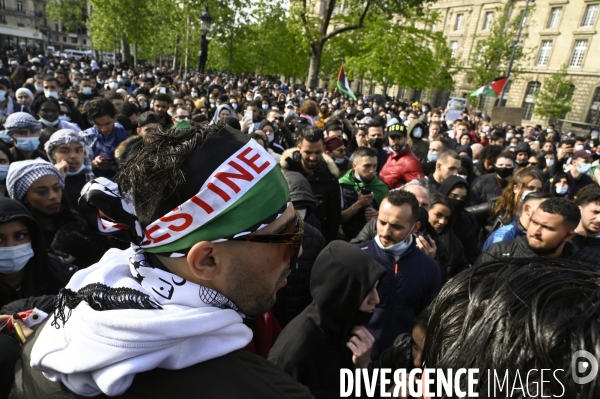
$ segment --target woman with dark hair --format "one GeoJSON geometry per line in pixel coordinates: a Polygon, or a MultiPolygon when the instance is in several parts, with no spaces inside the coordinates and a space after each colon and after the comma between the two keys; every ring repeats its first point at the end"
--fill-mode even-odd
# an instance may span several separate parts
{"type": "Polygon", "coordinates": [[[97,240],[95,234],[90,231],[85,221],[73,210],[69,206],[63,192],[65,185],[63,178],[55,167],[49,162],[39,159],[15,162],[10,166],[7,178],[7,188],[11,198],[20,202],[26,206],[41,227],[44,240],[48,249],[75,257],[74,263],[82,269],[98,261],[106,249],[97,240]]]}
{"type": "Polygon", "coordinates": [[[14,87],[18,88],[22,86],[27,80],[30,76],[29,72],[27,68],[23,66],[18,66],[13,72],[10,77],[10,79],[14,87]]]}
{"type": "Polygon", "coordinates": [[[2,142],[0,142],[0,196],[9,197],[8,192],[6,188],[6,179],[10,165],[13,161],[13,157],[10,151],[10,148],[2,142]]]}

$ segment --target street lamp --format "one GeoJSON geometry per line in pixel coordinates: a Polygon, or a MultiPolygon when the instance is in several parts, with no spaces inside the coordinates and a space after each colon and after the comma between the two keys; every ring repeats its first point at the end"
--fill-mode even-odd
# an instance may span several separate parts
{"type": "Polygon", "coordinates": [[[199,67],[200,73],[204,73],[207,60],[208,50],[208,41],[206,37],[210,30],[213,18],[209,12],[208,5],[205,5],[205,11],[200,15],[201,27],[201,33],[202,33],[200,45],[199,62],[199,67]]]}

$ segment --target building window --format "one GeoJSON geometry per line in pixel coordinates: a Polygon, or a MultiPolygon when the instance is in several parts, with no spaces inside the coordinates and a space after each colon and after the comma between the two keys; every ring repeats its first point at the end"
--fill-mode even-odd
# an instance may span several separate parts
{"type": "Polygon", "coordinates": [[[5,9],[5,0],[0,0],[0,9],[5,9]]]}
{"type": "Polygon", "coordinates": [[[18,17],[17,20],[17,25],[23,27],[24,25],[24,21],[22,17],[18,17]]]}
{"type": "Polygon", "coordinates": [[[87,45],[87,40],[86,39],[82,39],[83,43],[83,45],[87,45]]]}
{"type": "Polygon", "coordinates": [[[436,24],[435,22],[431,24],[431,32],[435,32],[436,30],[436,24]]]}
{"type": "Polygon", "coordinates": [[[581,24],[582,27],[589,27],[594,26],[600,5],[598,4],[587,5],[585,12],[584,17],[581,24]]]}
{"type": "Polygon", "coordinates": [[[597,87],[594,92],[588,113],[586,120],[586,124],[587,123],[594,125],[600,125],[600,87],[597,87]]]}
{"type": "Polygon", "coordinates": [[[523,120],[530,120],[532,116],[534,109],[535,105],[534,100],[534,94],[541,88],[541,83],[536,81],[537,82],[529,82],[527,88],[525,97],[522,106],[525,110],[524,117],[523,115],[523,120]]]}
{"type": "Polygon", "coordinates": [[[55,31],[57,31],[58,33],[59,29],[59,25],[57,24],[55,24],[55,31]]]}
{"type": "Polygon", "coordinates": [[[17,2],[17,11],[22,13],[23,11],[23,3],[21,2],[17,2]]]}
{"type": "Polygon", "coordinates": [[[454,31],[458,31],[462,29],[462,27],[464,19],[464,14],[457,14],[456,19],[455,28],[454,26],[454,31]]]}
{"type": "Polygon", "coordinates": [[[456,56],[456,54],[458,47],[458,41],[451,41],[449,46],[451,51],[451,56],[454,57],[456,56]]]}
{"type": "Polygon", "coordinates": [[[76,44],[78,43],[78,39],[75,37],[76,38],[71,38],[71,42],[72,44],[76,44]]]}
{"type": "Polygon", "coordinates": [[[541,42],[541,43],[536,65],[539,66],[546,66],[548,63],[552,47],[553,42],[550,40],[545,40],[541,42]]]}
{"type": "Polygon", "coordinates": [[[584,56],[587,49],[588,41],[586,40],[576,40],[574,46],[572,55],[570,59],[569,66],[572,67],[581,67],[583,63],[584,56]]]}
{"type": "Polygon", "coordinates": [[[66,38],[67,40],[66,36],[63,36],[63,42],[66,42],[67,41],[66,38]]]}
{"type": "Polygon", "coordinates": [[[493,17],[493,12],[486,12],[484,19],[482,30],[490,30],[491,28],[493,17]]]}
{"type": "Polygon", "coordinates": [[[546,28],[557,28],[559,23],[560,18],[562,11],[562,7],[553,7],[550,12],[546,28]]]}
{"type": "Polygon", "coordinates": [[[6,16],[4,14],[0,14],[0,22],[5,23],[6,23],[6,16]]]}

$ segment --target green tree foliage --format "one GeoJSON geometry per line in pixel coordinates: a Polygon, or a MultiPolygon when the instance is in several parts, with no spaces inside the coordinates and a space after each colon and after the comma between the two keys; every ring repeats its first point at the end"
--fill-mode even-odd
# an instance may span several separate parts
{"type": "Polygon", "coordinates": [[[74,30],[86,24],[86,11],[87,0],[49,0],[46,6],[46,13],[49,19],[55,20],[63,25],[68,30],[74,30]]]}
{"type": "Polygon", "coordinates": [[[437,14],[420,16],[415,11],[403,24],[393,23],[385,18],[379,18],[368,21],[355,39],[353,54],[344,58],[350,78],[366,78],[373,83],[377,83],[385,87],[396,85],[422,89],[429,88],[443,90],[448,90],[452,88],[452,80],[447,72],[456,67],[456,60],[452,57],[446,45],[446,41],[440,32],[432,32],[431,27],[438,19],[437,14]]]}
{"type": "Polygon", "coordinates": [[[564,118],[568,112],[572,109],[574,86],[571,81],[571,79],[568,75],[566,65],[563,65],[560,70],[552,74],[543,81],[540,89],[534,95],[534,102],[535,104],[534,113],[544,118],[555,119],[564,118]]]}
{"type": "MultiPolygon", "coordinates": [[[[494,15],[494,20],[488,36],[483,40],[476,36],[474,39],[477,43],[467,69],[467,81],[477,88],[489,83],[496,78],[506,75],[507,65],[512,53],[512,47],[517,35],[522,15],[522,13],[513,12],[510,1],[503,7],[496,8],[494,15]]],[[[532,51],[525,49],[519,44],[516,51],[513,67],[511,73],[511,79],[520,73],[520,65],[527,60],[532,51]]],[[[528,10],[528,17],[523,27],[523,36],[527,31],[527,27],[533,13],[531,6],[528,10]]]]}
{"type": "Polygon", "coordinates": [[[320,72],[322,58],[326,43],[337,36],[363,28],[368,17],[373,15],[391,22],[398,17],[409,17],[415,12],[421,12],[425,0],[328,0],[313,2],[305,0],[290,0],[290,21],[294,32],[299,32],[307,43],[310,53],[310,63],[308,73],[308,86],[315,86],[320,72]]]}

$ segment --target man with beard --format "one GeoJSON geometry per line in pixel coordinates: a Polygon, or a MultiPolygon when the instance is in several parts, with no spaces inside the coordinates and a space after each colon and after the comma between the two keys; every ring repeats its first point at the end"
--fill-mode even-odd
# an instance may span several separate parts
{"type": "Polygon", "coordinates": [[[581,218],[580,211],[576,204],[572,201],[564,198],[551,198],[541,203],[532,216],[525,236],[521,236],[514,240],[501,242],[492,245],[475,261],[476,265],[501,258],[519,258],[542,257],[580,260],[576,245],[571,241],[575,235],[574,229],[578,226],[581,218]]]}
{"type": "Polygon", "coordinates": [[[62,398],[121,395],[125,398],[190,397],[201,387],[203,397],[311,398],[309,391],[265,359],[243,350],[252,340],[253,332],[244,324],[244,317],[263,314],[275,304],[277,290],[286,284],[286,278],[301,252],[302,218],[295,213],[286,182],[273,158],[256,141],[225,125],[191,125],[187,120],[177,123],[177,134],[157,135],[124,163],[114,183],[102,178],[91,181],[84,188],[80,204],[86,218],[109,234],[135,244],[127,250],[112,249],[95,265],[77,272],[56,299],[57,308],[24,344],[11,395],[15,398],[46,398],[59,391],[62,398]]]}
{"type": "Polygon", "coordinates": [[[379,174],[379,178],[387,184],[390,189],[398,188],[413,180],[419,179],[425,177],[419,160],[413,152],[407,142],[407,130],[403,125],[397,124],[387,127],[387,134],[389,146],[388,149],[389,158],[382,168],[379,174]]]}
{"type": "Polygon", "coordinates": [[[281,155],[280,164],[282,169],[301,173],[309,182],[314,195],[318,199],[314,212],[321,224],[321,230],[328,243],[337,238],[341,215],[341,196],[338,180],[339,170],[333,159],[324,153],[324,140],[323,131],[317,127],[309,126],[299,132],[297,148],[290,148],[281,155]]]}
{"type": "Polygon", "coordinates": [[[575,231],[576,234],[573,241],[579,248],[581,258],[589,264],[595,264],[597,269],[600,258],[600,186],[595,184],[591,184],[578,191],[577,200],[581,214],[581,220],[575,231]]]}
{"type": "Polygon", "coordinates": [[[347,240],[351,240],[357,235],[367,222],[378,215],[379,205],[389,190],[387,186],[376,176],[377,160],[377,153],[372,148],[364,147],[360,147],[354,153],[352,168],[343,176],[339,180],[344,200],[343,209],[341,216],[342,229],[347,240]]]}

